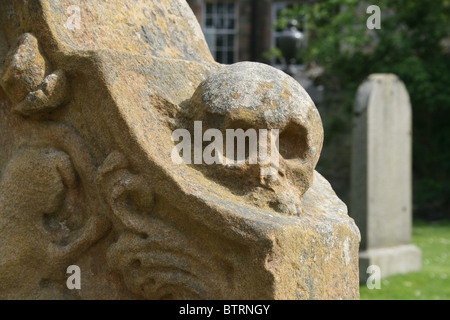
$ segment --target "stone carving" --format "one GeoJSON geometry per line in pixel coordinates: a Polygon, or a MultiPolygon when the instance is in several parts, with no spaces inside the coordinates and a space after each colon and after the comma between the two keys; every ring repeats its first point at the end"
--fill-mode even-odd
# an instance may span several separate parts
{"type": "Polygon", "coordinates": [[[73,4],[69,0],[7,1],[0,2],[0,149],[0,299],[47,299],[358,299],[358,259],[359,231],[326,180],[314,170],[321,150],[323,134],[320,118],[310,98],[295,81],[273,68],[253,63],[224,66],[213,61],[195,18],[185,1],[126,1],[118,2],[80,1],[82,17],[79,28],[66,28],[66,8],[73,4]],[[218,166],[175,164],[169,157],[174,146],[171,135],[176,128],[191,128],[194,120],[204,121],[205,125],[222,130],[235,127],[280,128],[280,152],[282,156],[276,176],[267,179],[260,176],[261,165],[239,167],[234,171],[218,166]],[[66,268],[74,263],[81,269],[81,290],[69,290],[66,286],[66,268]]]}
{"type": "Polygon", "coordinates": [[[207,252],[200,254],[194,246],[187,246],[190,242],[188,237],[184,236],[180,231],[161,220],[153,216],[155,198],[152,189],[142,177],[127,171],[128,163],[125,157],[118,152],[113,152],[107,158],[99,170],[100,183],[105,191],[105,197],[111,208],[116,221],[115,226],[120,225],[123,229],[118,239],[108,250],[108,261],[113,269],[121,273],[128,288],[136,294],[151,299],[182,299],[208,297],[220,297],[210,280],[211,276],[215,278],[220,276],[206,260],[207,252]]]}
{"type": "Polygon", "coordinates": [[[42,127],[27,128],[31,133],[13,154],[3,169],[0,181],[0,211],[2,215],[2,235],[1,239],[3,264],[0,269],[0,294],[1,298],[47,297],[46,287],[49,279],[59,279],[64,284],[58,269],[68,265],[106,233],[110,227],[109,221],[100,213],[95,197],[94,181],[90,178],[91,169],[89,156],[79,138],[69,129],[61,125],[42,125],[42,127]],[[59,132],[56,139],[51,139],[59,132]]]}
{"type": "Polygon", "coordinates": [[[65,98],[67,92],[65,75],[61,70],[57,70],[53,73],[46,75],[49,68],[45,58],[41,55],[36,38],[31,34],[25,33],[18,39],[19,43],[18,47],[10,52],[6,59],[3,75],[1,82],[3,88],[10,99],[14,103],[13,110],[25,116],[29,116],[34,114],[52,110],[62,104],[65,98]]]}
{"type": "Polygon", "coordinates": [[[222,175],[221,179],[231,181],[227,186],[238,192],[246,192],[248,199],[256,205],[292,215],[300,215],[300,199],[312,183],[314,168],[319,158],[323,140],[323,130],[319,114],[311,99],[299,83],[284,73],[272,67],[260,63],[244,62],[229,66],[212,75],[200,84],[190,101],[186,114],[189,120],[202,120],[204,129],[217,128],[226,136],[226,129],[279,129],[279,145],[281,161],[273,174],[262,176],[264,164],[259,161],[257,166],[246,164],[231,166],[205,166],[205,171],[212,170],[214,176],[222,175]]]}

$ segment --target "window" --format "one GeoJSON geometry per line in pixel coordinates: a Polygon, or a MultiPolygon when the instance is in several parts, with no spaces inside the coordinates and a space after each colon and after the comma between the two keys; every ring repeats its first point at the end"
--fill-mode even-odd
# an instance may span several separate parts
{"type": "Polygon", "coordinates": [[[203,5],[203,20],[202,25],[206,40],[213,56],[218,63],[231,64],[236,61],[237,45],[236,37],[237,31],[237,21],[236,17],[237,5],[233,2],[205,2],[203,5]]]}

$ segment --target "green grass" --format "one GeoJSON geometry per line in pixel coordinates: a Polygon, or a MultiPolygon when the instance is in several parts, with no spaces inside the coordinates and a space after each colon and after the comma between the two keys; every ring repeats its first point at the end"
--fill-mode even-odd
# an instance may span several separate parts
{"type": "Polygon", "coordinates": [[[435,300],[450,299],[450,222],[446,221],[438,224],[428,224],[421,222],[414,223],[413,229],[412,240],[414,244],[421,248],[422,252],[422,270],[419,272],[414,272],[402,275],[391,276],[381,280],[381,289],[377,289],[369,290],[365,284],[360,286],[360,294],[362,300],[393,300],[397,299],[412,300],[435,300]]]}

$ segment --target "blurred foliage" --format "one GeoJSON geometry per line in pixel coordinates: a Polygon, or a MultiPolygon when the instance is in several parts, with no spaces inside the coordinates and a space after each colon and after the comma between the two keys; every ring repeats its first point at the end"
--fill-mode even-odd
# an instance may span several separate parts
{"type": "Polygon", "coordinates": [[[318,64],[324,67],[326,72],[322,79],[325,86],[340,90],[349,102],[345,112],[350,112],[354,95],[359,84],[371,73],[394,73],[403,80],[409,92],[413,110],[413,151],[414,203],[417,211],[436,216],[450,216],[450,167],[450,127],[447,122],[450,118],[450,57],[449,53],[450,27],[450,0],[422,0],[418,1],[400,0],[381,0],[376,3],[381,8],[381,29],[368,30],[365,22],[373,14],[365,12],[370,3],[353,0],[329,0],[327,1],[312,1],[296,5],[283,11],[275,27],[280,29],[291,19],[297,17],[306,17],[308,45],[305,55],[308,62],[318,64]]]}
{"type": "Polygon", "coordinates": [[[265,61],[270,62],[272,58],[277,59],[280,61],[282,61],[283,64],[285,64],[285,61],[282,52],[279,48],[273,47],[271,49],[262,53],[262,57],[264,60],[265,61]]]}

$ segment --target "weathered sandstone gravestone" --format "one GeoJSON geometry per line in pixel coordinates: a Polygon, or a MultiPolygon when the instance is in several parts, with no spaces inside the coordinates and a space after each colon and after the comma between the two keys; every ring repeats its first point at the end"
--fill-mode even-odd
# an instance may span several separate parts
{"type": "Polygon", "coordinates": [[[404,85],[394,74],[373,74],[358,88],[354,109],[353,150],[352,162],[351,207],[350,213],[356,222],[361,231],[360,276],[361,281],[365,281],[370,274],[366,273],[368,266],[377,265],[380,269],[382,277],[398,273],[420,270],[421,266],[421,254],[420,249],[411,244],[412,213],[411,130],[411,107],[408,93],[404,85]]]}
{"type": "Polygon", "coordinates": [[[0,8],[0,299],[137,299],[354,299],[359,297],[358,264],[359,231],[326,180],[314,170],[320,154],[323,136],[321,121],[314,104],[300,85],[281,72],[258,63],[242,63],[227,67],[213,61],[199,26],[186,2],[177,0],[153,1],[86,1],[54,0],[1,0],[0,8]],[[195,121],[203,121],[203,129],[215,129],[221,133],[230,128],[279,129],[280,160],[274,175],[261,175],[264,163],[227,165],[174,163],[172,156],[176,142],[171,135],[178,129],[192,130],[195,121]],[[79,266],[82,288],[70,290],[66,285],[68,266],[79,266]]]}

